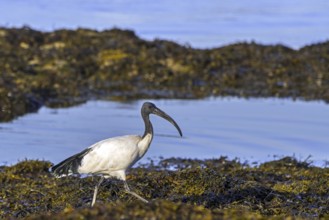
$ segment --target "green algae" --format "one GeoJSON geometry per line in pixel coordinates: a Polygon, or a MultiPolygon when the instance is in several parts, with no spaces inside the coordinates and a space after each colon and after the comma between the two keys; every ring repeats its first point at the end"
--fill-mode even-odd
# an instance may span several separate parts
{"type": "Polygon", "coordinates": [[[118,100],[124,100],[146,98],[202,98],[210,96],[271,97],[288,97],[309,100],[329,100],[329,42],[325,42],[303,47],[299,50],[294,50],[281,45],[271,45],[267,46],[254,43],[238,43],[218,48],[201,50],[179,45],[173,42],[161,40],[148,41],[140,39],[133,31],[114,29],[101,32],[87,29],[67,30],[58,30],[51,32],[40,32],[27,27],[15,29],[0,28],[0,107],[0,121],[7,121],[25,113],[35,111],[43,105],[54,107],[62,107],[75,105],[93,98],[110,98],[118,100]]]}
{"type": "Polygon", "coordinates": [[[105,219],[111,218],[116,219],[190,219],[281,219],[285,218],[296,219],[310,219],[325,218],[329,216],[329,177],[329,168],[314,167],[310,164],[288,157],[275,161],[267,162],[256,167],[241,163],[237,160],[228,160],[223,157],[218,159],[206,160],[190,160],[175,158],[161,160],[159,164],[145,164],[130,170],[128,177],[129,184],[137,193],[150,200],[150,204],[144,204],[124,192],[122,182],[115,180],[107,180],[101,186],[95,207],[89,208],[94,186],[100,177],[77,177],[55,178],[49,172],[50,163],[46,161],[23,161],[11,166],[0,166],[0,219],[12,218],[43,219],[88,219],[92,218],[105,219]]]}

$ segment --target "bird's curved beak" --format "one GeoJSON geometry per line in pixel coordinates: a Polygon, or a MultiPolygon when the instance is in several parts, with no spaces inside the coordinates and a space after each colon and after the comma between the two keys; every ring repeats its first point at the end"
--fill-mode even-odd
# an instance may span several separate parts
{"type": "Polygon", "coordinates": [[[176,122],[168,115],[160,109],[156,107],[152,113],[165,119],[175,126],[179,133],[182,138],[182,132],[180,128],[176,122]]]}

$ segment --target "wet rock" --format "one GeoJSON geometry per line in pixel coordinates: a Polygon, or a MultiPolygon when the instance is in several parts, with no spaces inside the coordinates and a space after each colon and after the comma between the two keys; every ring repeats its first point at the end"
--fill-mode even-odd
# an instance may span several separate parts
{"type": "Polygon", "coordinates": [[[49,173],[50,162],[30,160],[22,161],[12,166],[0,166],[0,219],[6,219],[25,218],[30,219],[89,219],[93,218],[102,219],[149,219],[153,218],[160,219],[274,219],[292,218],[303,219],[321,218],[326,219],[329,215],[328,193],[329,189],[328,174],[328,168],[315,167],[310,164],[288,157],[262,164],[257,167],[251,167],[236,160],[230,160],[223,157],[217,159],[207,160],[189,160],[177,158],[162,159],[158,164],[148,164],[132,169],[128,177],[129,184],[135,191],[150,200],[149,204],[143,203],[123,191],[123,183],[117,180],[107,180],[101,185],[96,205],[92,208],[89,208],[94,187],[99,177],[76,177],[56,178],[49,173]]]}
{"type": "Polygon", "coordinates": [[[161,40],[148,41],[138,38],[133,31],[114,29],[101,32],[87,29],[67,30],[59,30],[51,32],[40,32],[27,27],[15,29],[0,28],[0,105],[2,109],[0,113],[0,121],[6,121],[25,113],[30,112],[43,105],[58,107],[75,105],[92,98],[112,98],[118,100],[124,100],[146,98],[202,98],[210,96],[271,97],[286,97],[310,100],[320,100],[329,101],[329,43],[325,42],[307,46],[297,51],[281,45],[261,45],[254,43],[238,43],[218,48],[201,50],[179,45],[173,42],[161,40]]]}

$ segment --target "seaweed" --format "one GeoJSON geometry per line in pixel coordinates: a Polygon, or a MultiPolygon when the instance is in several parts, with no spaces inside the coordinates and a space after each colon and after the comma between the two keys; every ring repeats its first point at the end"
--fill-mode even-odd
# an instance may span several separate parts
{"type": "Polygon", "coordinates": [[[289,157],[267,162],[255,167],[242,163],[237,160],[228,160],[225,156],[217,159],[205,160],[196,160],[175,158],[163,159],[157,164],[145,164],[132,169],[128,176],[129,185],[140,194],[151,201],[147,204],[139,201],[124,192],[122,182],[114,179],[109,179],[102,184],[96,204],[92,209],[90,205],[94,185],[99,177],[95,176],[56,178],[49,172],[50,162],[26,160],[11,166],[3,166],[0,170],[0,219],[7,219],[25,218],[30,219],[88,219],[92,218],[103,219],[151,219],[155,218],[160,219],[281,219],[285,218],[296,219],[326,219],[329,215],[329,182],[328,177],[329,169],[312,166],[312,164],[289,157]]]}
{"type": "Polygon", "coordinates": [[[296,50],[280,45],[260,45],[253,42],[248,43],[244,42],[216,48],[202,50],[180,45],[174,42],[159,40],[147,41],[139,38],[133,31],[116,29],[98,31],[86,29],[66,30],[58,30],[51,32],[41,32],[25,26],[21,28],[0,28],[0,107],[0,121],[8,121],[26,113],[36,111],[43,105],[54,107],[66,107],[82,103],[91,99],[104,99],[129,100],[145,98],[174,98],[197,99],[212,96],[265,97],[289,97],[295,99],[329,101],[329,42],[318,43],[296,50]]]}

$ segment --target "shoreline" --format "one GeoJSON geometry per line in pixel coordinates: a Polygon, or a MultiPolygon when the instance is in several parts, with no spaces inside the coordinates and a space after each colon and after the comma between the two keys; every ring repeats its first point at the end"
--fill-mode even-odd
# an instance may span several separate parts
{"type": "Polygon", "coordinates": [[[260,164],[259,167],[251,167],[236,160],[227,160],[224,156],[216,159],[206,160],[199,160],[172,158],[160,160],[159,165],[149,164],[131,169],[128,175],[128,182],[135,191],[152,201],[148,204],[137,201],[122,190],[122,182],[114,180],[102,184],[95,207],[91,208],[89,206],[94,185],[97,181],[97,177],[85,177],[80,179],[76,177],[56,178],[49,173],[51,163],[47,161],[29,160],[23,161],[13,166],[0,166],[0,180],[3,189],[0,193],[0,217],[4,219],[14,219],[23,217],[29,219],[43,219],[51,217],[51,219],[76,218],[148,218],[156,217],[171,218],[187,218],[191,216],[195,219],[214,218],[230,219],[238,216],[249,219],[278,219],[290,217],[300,219],[319,218],[324,219],[329,216],[328,195],[328,167],[324,168],[313,167],[308,162],[298,161],[290,156],[260,164]],[[170,170],[174,166],[176,170],[170,170]]]}
{"type": "Polygon", "coordinates": [[[0,45],[3,50],[0,59],[0,69],[2,73],[0,77],[0,121],[9,121],[18,116],[37,111],[42,106],[55,107],[65,107],[74,105],[93,99],[131,100],[145,98],[157,99],[161,98],[174,99],[200,99],[208,97],[228,96],[245,97],[273,97],[309,100],[318,100],[329,101],[329,86],[328,57],[329,41],[306,46],[297,51],[281,45],[261,45],[254,43],[238,43],[212,49],[195,49],[165,40],[146,41],[137,37],[133,31],[116,29],[101,31],[96,31],[88,29],[66,30],[58,30],[51,32],[41,32],[26,27],[22,28],[0,28],[0,45]]]}

